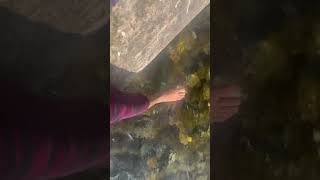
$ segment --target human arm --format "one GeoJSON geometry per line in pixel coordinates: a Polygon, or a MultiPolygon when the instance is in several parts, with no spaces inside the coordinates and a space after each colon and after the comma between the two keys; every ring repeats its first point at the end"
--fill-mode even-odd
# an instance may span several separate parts
{"type": "Polygon", "coordinates": [[[186,92],[184,88],[179,88],[166,91],[155,97],[148,97],[144,95],[141,94],[127,93],[122,92],[111,86],[111,90],[110,115],[110,123],[112,124],[119,121],[132,117],[133,117],[146,111],[151,108],[155,105],[161,103],[168,102],[172,102],[180,100],[184,97],[186,92]]]}
{"type": "Polygon", "coordinates": [[[181,100],[185,96],[186,92],[187,91],[183,88],[175,88],[177,89],[173,89],[166,91],[158,96],[152,99],[149,104],[148,109],[152,108],[155,105],[161,103],[169,102],[173,102],[181,100]]]}
{"type": "Polygon", "coordinates": [[[110,109],[110,124],[114,124],[115,123],[135,116],[144,112],[148,109],[150,102],[148,98],[144,95],[137,93],[126,93],[119,90],[111,85],[110,90],[110,105],[109,103],[110,109]]]}

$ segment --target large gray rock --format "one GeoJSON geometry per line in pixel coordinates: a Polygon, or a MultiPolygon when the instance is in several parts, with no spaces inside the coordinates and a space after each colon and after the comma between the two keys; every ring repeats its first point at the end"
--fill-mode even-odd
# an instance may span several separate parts
{"type": "Polygon", "coordinates": [[[209,5],[210,0],[121,0],[112,10],[110,21],[111,40],[110,43],[110,61],[113,65],[131,72],[139,72],[151,62],[175,37],[184,27],[190,23],[192,19],[202,11],[205,7],[209,5]]]}
{"type": "Polygon", "coordinates": [[[64,32],[79,33],[83,34],[88,33],[94,31],[98,29],[107,23],[109,8],[109,1],[105,0],[0,0],[0,6],[8,8],[11,11],[20,15],[24,16],[33,21],[36,22],[44,23],[59,30],[64,32]]]}

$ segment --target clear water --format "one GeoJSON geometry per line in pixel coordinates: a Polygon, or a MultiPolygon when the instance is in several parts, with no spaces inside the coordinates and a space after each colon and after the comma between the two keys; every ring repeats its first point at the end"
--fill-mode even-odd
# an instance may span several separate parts
{"type": "MultiPolygon", "coordinates": [[[[111,173],[110,178],[115,180],[132,179],[137,179],[141,180],[146,179],[203,179],[205,180],[209,178],[209,150],[210,145],[209,138],[203,140],[201,147],[196,147],[196,139],[194,139],[194,145],[181,143],[181,139],[179,139],[179,129],[174,125],[170,124],[170,119],[175,118],[175,112],[176,112],[186,107],[186,100],[178,103],[161,104],[142,115],[118,124],[111,127],[111,135],[110,139],[111,147],[111,173]],[[194,156],[195,158],[189,158],[194,156]]],[[[186,77],[176,74],[174,70],[175,66],[170,55],[168,47],[149,65],[142,71],[138,73],[129,73],[115,67],[111,67],[111,82],[115,84],[122,90],[132,92],[139,92],[147,94],[154,94],[178,85],[186,85],[186,77]]],[[[198,16],[196,18],[180,35],[191,33],[195,39],[200,44],[209,43],[210,25],[209,6],[205,11],[198,16]]],[[[196,53],[198,47],[193,47],[191,50],[187,51],[183,57],[187,57],[180,60],[185,64],[184,73],[189,76],[200,63],[209,66],[210,62],[210,56],[203,53],[196,53]]],[[[200,135],[204,128],[209,128],[209,120],[207,116],[205,127],[197,127],[197,124],[192,125],[188,134],[195,137],[200,135]]],[[[191,36],[182,36],[174,41],[168,46],[174,47],[186,37],[191,36]]],[[[192,107],[189,111],[195,111],[192,107]]],[[[197,114],[197,112],[192,113],[197,114]]]]}

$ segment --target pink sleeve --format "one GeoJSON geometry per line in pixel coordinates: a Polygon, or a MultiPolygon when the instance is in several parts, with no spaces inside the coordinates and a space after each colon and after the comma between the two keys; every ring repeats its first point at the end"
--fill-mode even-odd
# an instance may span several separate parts
{"type": "Polygon", "coordinates": [[[125,93],[119,91],[115,89],[112,89],[110,97],[111,97],[110,104],[110,123],[112,124],[138,115],[146,111],[149,105],[149,101],[147,97],[143,95],[139,94],[125,93]]]}

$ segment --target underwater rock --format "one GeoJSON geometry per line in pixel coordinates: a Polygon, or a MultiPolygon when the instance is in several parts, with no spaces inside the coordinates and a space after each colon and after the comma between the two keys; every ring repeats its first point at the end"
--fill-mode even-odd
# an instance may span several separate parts
{"type": "Polygon", "coordinates": [[[55,28],[61,31],[66,32],[75,33],[79,33],[83,34],[95,31],[103,26],[107,23],[109,7],[108,1],[100,0],[80,0],[52,1],[30,0],[20,0],[16,1],[8,0],[0,0],[0,6],[7,8],[11,11],[18,14],[23,16],[35,22],[43,23],[55,28]]]}
{"type": "Polygon", "coordinates": [[[206,7],[210,4],[210,0],[186,0],[168,1],[162,0],[158,1],[144,0],[133,0],[129,1],[121,1],[112,9],[112,13],[110,19],[111,40],[110,55],[110,63],[118,67],[131,72],[138,72],[150,63],[177,35],[181,31],[206,7]]]}
{"type": "MultiPolygon", "coordinates": [[[[209,19],[209,7],[207,7],[172,41],[168,47],[161,52],[159,56],[142,71],[138,73],[129,73],[127,80],[123,80],[118,82],[126,83],[125,90],[131,92],[143,92],[151,96],[171,88],[178,86],[187,86],[189,78],[193,73],[196,78],[193,88],[188,86],[188,97],[178,103],[161,104],[151,109],[142,115],[136,118],[113,127],[111,135],[112,137],[116,131],[128,139],[127,133],[130,133],[135,140],[130,142],[136,142],[140,140],[140,149],[133,153],[127,142],[121,143],[128,151],[111,151],[119,154],[135,154],[144,163],[136,163],[141,171],[146,171],[145,176],[137,179],[159,180],[164,179],[172,180],[177,179],[208,179],[206,175],[209,174],[210,150],[210,134],[208,114],[209,112],[208,102],[210,82],[210,57],[204,48],[209,44],[208,34],[210,33],[209,19]],[[170,48],[173,52],[175,56],[171,56],[170,48]],[[204,19],[197,19],[202,16],[204,19]],[[196,32],[196,38],[193,37],[196,32]]],[[[112,168],[112,177],[119,173],[120,167],[112,168]]],[[[120,169],[122,171],[131,172],[131,170],[120,169]]],[[[125,158],[122,158],[123,163],[127,163],[125,158]]],[[[119,75],[111,72],[111,76],[119,75]]],[[[111,146],[111,149],[119,147],[117,146],[111,146]]]]}
{"type": "Polygon", "coordinates": [[[130,154],[118,154],[113,157],[113,162],[112,164],[114,169],[118,170],[113,173],[115,174],[118,172],[124,172],[132,174],[132,176],[139,176],[139,175],[144,173],[145,168],[143,168],[144,161],[142,161],[142,159],[137,156],[130,154]]]}
{"type": "Polygon", "coordinates": [[[141,148],[140,151],[141,156],[144,157],[149,157],[155,154],[154,148],[153,144],[149,143],[144,143],[141,148]]]}

